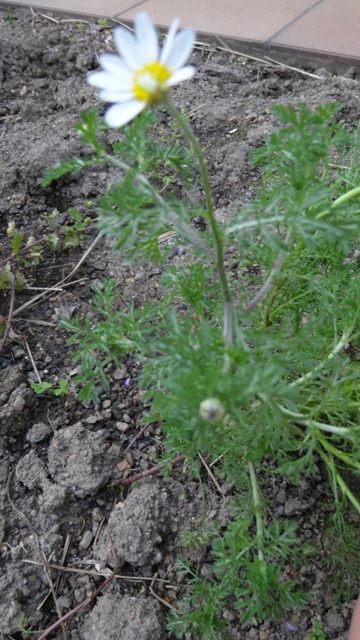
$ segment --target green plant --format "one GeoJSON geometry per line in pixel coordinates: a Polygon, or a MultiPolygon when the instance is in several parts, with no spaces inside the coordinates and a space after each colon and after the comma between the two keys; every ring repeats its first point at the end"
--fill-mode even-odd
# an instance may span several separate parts
{"type": "Polygon", "coordinates": [[[98,17],[97,22],[103,29],[109,29],[109,26],[107,18],[99,18],[98,17]]]}
{"type": "Polygon", "coordinates": [[[31,626],[27,617],[26,614],[21,614],[21,615],[18,621],[18,629],[21,635],[23,640],[30,640],[33,635],[37,633],[31,626]]]}
{"type": "Polygon", "coordinates": [[[9,8],[7,12],[7,15],[6,20],[9,24],[13,24],[14,22],[14,17],[12,12],[10,8],[9,8]]]}
{"type": "Polygon", "coordinates": [[[342,494],[339,490],[338,483],[336,477],[334,462],[332,460],[332,469],[329,473],[333,491],[335,510],[326,533],[325,540],[328,542],[327,547],[327,556],[325,562],[329,577],[329,583],[332,587],[334,591],[334,602],[337,603],[346,600],[350,600],[357,595],[357,590],[354,586],[354,582],[359,574],[360,570],[360,555],[358,543],[358,527],[350,521],[346,511],[351,509],[355,510],[352,505],[347,503],[346,497],[346,493],[342,494]]]}
{"type": "Polygon", "coordinates": [[[326,635],[323,628],[321,621],[316,621],[313,626],[312,630],[308,633],[307,640],[326,640],[326,635]]]}
{"type": "Polygon", "coordinates": [[[51,248],[55,250],[62,248],[66,249],[79,246],[86,237],[86,232],[89,228],[92,222],[92,218],[87,214],[87,210],[92,208],[93,202],[84,202],[84,210],[74,207],[69,208],[67,214],[71,222],[58,221],[59,215],[59,211],[55,208],[51,214],[46,216],[46,220],[52,232],[46,235],[46,239],[51,248]]]}
{"type": "Polygon", "coordinates": [[[266,504],[261,493],[264,455],[271,457],[277,471],[296,481],[303,475],[312,475],[322,463],[328,469],[335,497],[338,491],[360,512],[360,503],[343,470],[357,474],[360,468],[360,371],[357,360],[348,353],[360,350],[358,319],[360,308],[360,285],[348,257],[357,246],[360,229],[360,186],[345,190],[333,176],[332,158],[358,146],[358,138],[334,120],[339,107],[331,103],[314,111],[305,107],[273,107],[272,112],[280,125],[252,156],[263,176],[256,198],[223,229],[216,223],[205,161],[187,119],[166,99],[164,105],[190,143],[187,149],[174,145],[170,152],[146,133],[157,123],[147,111],[123,129],[123,137],[109,153],[103,141],[104,122],[91,110],[78,127],[81,141],[90,146],[93,155],[62,162],[45,174],[44,185],[65,174],[105,162],[119,168],[123,177],[98,203],[99,226],[107,236],[116,238],[116,246],[131,262],[157,260],[165,266],[163,301],[141,308],[117,309],[114,303],[120,293],[114,281],[105,281],[103,290],[97,289],[93,302],[95,317],[82,323],[78,318],[62,321],[62,326],[72,334],[68,343],[78,345],[73,358],[80,364],[80,398],[96,401],[98,384],[108,388],[106,369],[109,362],[119,363],[122,356],[133,352],[142,363],[139,381],[151,405],[146,422],[162,421],[168,458],[183,452],[195,468],[198,450],[214,460],[222,458],[217,473],[233,482],[238,499],[245,494],[247,506],[235,504],[233,521],[212,543],[216,579],[211,582],[200,578],[198,568],[182,563],[191,587],[184,600],[182,614],[175,613],[169,627],[182,637],[188,628],[198,637],[215,638],[225,625],[220,612],[225,603],[235,599],[242,620],[281,618],[287,609],[302,607],[308,599],[285,570],[290,559],[300,562],[302,550],[292,523],[264,520],[266,504]],[[167,267],[166,254],[159,249],[158,236],[175,228],[194,248],[187,268],[180,272],[167,267]],[[194,163],[198,164],[205,200],[196,203],[181,190],[173,189],[166,199],[161,194],[163,171],[169,161],[187,190],[195,178],[194,163]],[[237,243],[239,279],[229,277],[224,258],[227,245],[237,243]],[[195,211],[206,219],[209,229],[202,235],[190,224],[195,211]],[[259,282],[255,288],[247,264],[258,264],[259,282]]]}
{"type": "Polygon", "coordinates": [[[33,383],[32,388],[36,394],[40,395],[45,392],[49,392],[56,396],[64,395],[68,395],[69,393],[68,385],[69,383],[68,379],[64,379],[59,381],[58,387],[54,387],[51,383],[45,381],[38,383],[33,383]]]}

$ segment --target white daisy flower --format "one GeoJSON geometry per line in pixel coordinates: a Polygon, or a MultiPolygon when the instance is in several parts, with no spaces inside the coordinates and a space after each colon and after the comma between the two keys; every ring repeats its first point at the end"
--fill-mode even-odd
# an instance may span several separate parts
{"type": "Polygon", "coordinates": [[[91,72],[88,76],[88,83],[100,89],[99,97],[106,102],[115,103],[106,111],[105,120],[110,127],[120,127],[127,123],[148,106],[164,101],[170,89],[174,85],[193,77],[196,68],[189,66],[182,66],[189,56],[193,47],[195,36],[194,30],[185,29],[177,33],[179,19],[175,19],[171,24],[163,47],[160,52],[158,37],[155,27],[146,13],[141,11],[135,18],[135,35],[122,27],[115,28],[113,34],[115,43],[120,55],[105,54],[99,55],[99,61],[103,71],[91,72]]]}

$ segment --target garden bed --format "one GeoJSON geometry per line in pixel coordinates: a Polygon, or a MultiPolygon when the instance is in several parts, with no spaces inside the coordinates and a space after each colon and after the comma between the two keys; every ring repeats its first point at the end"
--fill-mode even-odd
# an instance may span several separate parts
{"type": "MultiPolygon", "coordinates": [[[[111,482],[125,473],[143,474],[159,463],[163,453],[161,424],[141,427],[146,410],[137,383],[140,364],[132,357],[125,358],[121,367],[109,367],[110,388],[95,405],[79,401],[71,381],[76,372],[66,334],[58,325],[59,317],[93,317],[90,303],[95,287],[108,277],[115,278],[124,308],[133,303],[138,307],[162,297],[161,267],[150,263],[134,267],[114,253],[111,241],[97,237],[95,203],[117,177],[113,167],[92,167],[75,176],[67,176],[45,188],[40,184],[44,171],[58,160],[80,154],[81,148],[75,128],[82,111],[97,106],[101,112],[104,107],[86,81],[86,72],[97,67],[97,54],[112,49],[111,29],[105,24],[67,21],[22,10],[9,13],[0,6],[0,208],[1,262],[12,252],[6,227],[12,222],[25,239],[43,246],[39,263],[15,266],[26,278],[26,287],[15,294],[9,337],[0,355],[0,545],[1,557],[0,600],[1,638],[21,638],[19,623],[41,631],[87,598],[108,577],[114,562],[106,533],[116,541],[119,574],[98,598],[51,636],[72,640],[169,638],[164,621],[170,607],[179,608],[187,588],[176,570],[176,561],[185,555],[194,566],[198,562],[201,576],[213,579],[210,537],[192,536],[188,532],[209,532],[213,525],[224,530],[231,516],[232,484],[214,483],[209,472],[210,460],[199,460],[204,489],[182,460],[174,466],[168,479],[153,474],[122,491],[111,482]],[[65,226],[75,225],[69,210],[74,207],[90,220],[85,230],[68,236],[68,246],[53,252],[39,240],[49,232],[49,218],[63,242],[65,226]],[[68,380],[68,392],[35,394],[30,385],[40,379],[58,388],[62,380],[68,380]]],[[[359,74],[351,67],[343,77],[333,77],[320,68],[310,74],[250,59],[213,45],[200,46],[191,56],[197,72],[194,80],[173,89],[174,103],[188,115],[206,155],[217,220],[221,223],[233,217],[237,205],[251,200],[260,175],[248,156],[277,125],[269,110],[272,105],[297,105],[301,102],[314,109],[331,101],[343,103],[337,118],[353,128],[359,120],[359,74]]],[[[243,625],[235,606],[222,611],[231,637],[258,640],[321,638],[345,639],[360,580],[338,564],[331,536],[332,497],[325,470],[296,484],[275,475],[262,488],[275,518],[295,520],[299,538],[308,545],[310,562],[303,566],[284,566],[284,575],[295,577],[302,589],[311,593],[309,605],[283,620],[243,625]]],[[[187,266],[187,246],[185,242],[168,256],[177,268],[187,266]]],[[[0,292],[1,316],[7,319],[12,297],[9,287],[0,292]]],[[[359,525],[359,514],[350,506],[345,516],[356,532],[359,525]]],[[[201,199],[201,181],[194,182],[194,195],[201,199]]],[[[166,131],[168,117],[161,111],[159,118],[166,131]]],[[[110,143],[116,139],[117,131],[106,132],[110,143]]],[[[258,286],[256,265],[253,265],[254,287],[258,286]]]]}

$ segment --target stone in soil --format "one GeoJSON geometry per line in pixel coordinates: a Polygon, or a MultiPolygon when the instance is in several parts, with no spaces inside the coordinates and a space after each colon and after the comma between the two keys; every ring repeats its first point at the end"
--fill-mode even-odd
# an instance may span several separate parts
{"type": "Polygon", "coordinates": [[[79,498],[83,498],[88,495],[93,495],[113,477],[116,463],[120,457],[120,447],[114,444],[110,445],[106,442],[106,431],[90,432],[80,422],[57,432],[52,441],[48,453],[48,468],[54,481],[60,485],[69,488],[72,493],[79,498]]]}
{"type": "Polygon", "coordinates": [[[122,596],[118,593],[107,593],[100,597],[82,626],[81,635],[82,640],[95,640],[99,639],[120,640],[165,640],[167,636],[165,632],[165,621],[159,605],[153,598],[122,596]]]}

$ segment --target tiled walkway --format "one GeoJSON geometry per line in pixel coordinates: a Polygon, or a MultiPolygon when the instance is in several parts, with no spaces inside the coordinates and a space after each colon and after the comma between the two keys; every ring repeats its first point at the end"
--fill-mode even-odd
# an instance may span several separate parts
{"type": "Polygon", "coordinates": [[[72,13],[77,15],[113,18],[119,21],[130,22],[138,11],[146,10],[157,25],[166,27],[175,16],[181,17],[181,26],[191,26],[197,30],[199,41],[205,34],[223,37],[239,50],[249,51],[249,48],[264,55],[276,55],[278,59],[285,56],[287,60],[301,60],[305,63],[311,61],[319,64],[326,63],[343,67],[354,65],[360,68],[360,0],[180,0],[137,0],[61,0],[18,0],[14,2],[0,1],[0,5],[11,5],[32,6],[34,10],[72,13]]]}

